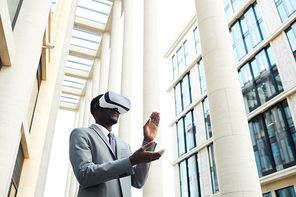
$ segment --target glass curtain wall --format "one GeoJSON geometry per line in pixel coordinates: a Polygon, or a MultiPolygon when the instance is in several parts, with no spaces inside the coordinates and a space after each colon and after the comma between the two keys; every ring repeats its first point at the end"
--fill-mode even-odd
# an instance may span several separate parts
{"type": "Polygon", "coordinates": [[[292,27],[290,27],[286,30],[286,34],[291,48],[293,55],[296,61],[296,22],[295,22],[290,26],[292,27]]]}
{"type": "Polygon", "coordinates": [[[283,22],[284,22],[295,12],[296,8],[296,1],[294,0],[274,0],[275,3],[279,14],[282,21],[283,22]]]}
{"type": "Polygon", "coordinates": [[[236,62],[240,60],[247,54],[255,48],[263,39],[267,37],[266,31],[263,22],[259,7],[256,2],[254,4],[250,6],[238,20],[233,24],[232,25],[230,29],[230,33],[232,41],[232,44],[236,62]]]}
{"type": "Polygon", "coordinates": [[[262,50],[257,54],[255,56],[250,62],[248,62],[240,68],[238,73],[244,101],[245,109],[247,114],[270,100],[283,91],[283,87],[276,65],[274,57],[272,50],[270,46],[262,50]]]}
{"type": "Polygon", "coordinates": [[[286,168],[296,165],[296,136],[295,129],[290,110],[286,99],[280,103],[277,104],[261,114],[252,119],[249,123],[249,127],[256,161],[258,173],[259,177],[261,177],[286,168]]]}

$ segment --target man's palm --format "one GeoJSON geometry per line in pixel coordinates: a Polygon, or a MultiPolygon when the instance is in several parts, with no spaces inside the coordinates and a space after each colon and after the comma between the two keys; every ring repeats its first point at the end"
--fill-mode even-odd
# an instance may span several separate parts
{"type": "Polygon", "coordinates": [[[144,132],[144,140],[148,142],[153,141],[157,134],[159,122],[160,120],[160,114],[157,112],[153,112],[150,116],[149,120],[146,123],[143,128],[144,132]]]}

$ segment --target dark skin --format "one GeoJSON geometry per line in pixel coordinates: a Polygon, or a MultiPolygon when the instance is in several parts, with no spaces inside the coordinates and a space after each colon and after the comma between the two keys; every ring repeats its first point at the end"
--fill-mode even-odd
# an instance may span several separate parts
{"type": "MultiPolygon", "coordinates": [[[[132,166],[137,164],[146,163],[153,162],[151,161],[157,160],[163,155],[165,150],[163,149],[157,152],[153,152],[147,151],[146,150],[152,146],[154,142],[153,141],[157,134],[159,122],[160,122],[160,114],[157,112],[152,112],[149,119],[148,120],[143,127],[144,139],[145,140],[143,141],[150,142],[144,146],[140,148],[136,151],[129,157],[131,162],[132,166]]],[[[120,113],[119,113],[117,108],[109,109],[111,108],[96,108],[94,111],[94,115],[96,122],[104,127],[110,132],[112,129],[112,125],[116,124],[118,120],[120,113]]]]}

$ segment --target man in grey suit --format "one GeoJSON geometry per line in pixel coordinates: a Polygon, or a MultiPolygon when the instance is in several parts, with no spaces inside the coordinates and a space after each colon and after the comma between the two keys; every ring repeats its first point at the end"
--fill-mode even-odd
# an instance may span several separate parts
{"type": "Polygon", "coordinates": [[[138,188],[142,188],[147,179],[150,166],[150,162],[159,159],[164,152],[164,148],[158,152],[153,152],[157,143],[153,142],[157,134],[160,117],[158,112],[153,112],[149,119],[143,127],[144,139],[142,147],[132,154],[129,144],[113,134],[111,126],[117,123],[119,116],[127,112],[130,108],[130,101],[126,98],[116,93],[110,91],[102,95],[102,94],[94,98],[91,103],[91,112],[95,119],[96,123],[87,128],[77,128],[73,130],[70,136],[70,145],[69,149],[70,159],[75,176],[79,183],[78,197],[131,197],[131,186],[138,188]]]}

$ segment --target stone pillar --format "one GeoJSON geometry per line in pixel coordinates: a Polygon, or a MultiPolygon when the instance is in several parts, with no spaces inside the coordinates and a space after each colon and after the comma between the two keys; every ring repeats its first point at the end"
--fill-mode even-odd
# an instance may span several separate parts
{"type": "Polygon", "coordinates": [[[105,93],[107,91],[108,73],[108,53],[109,47],[110,33],[108,32],[104,32],[102,40],[102,44],[101,59],[100,75],[99,90],[99,94],[105,93]]]}
{"type": "Polygon", "coordinates": [[[121,0],[114,0],[113,5],[112,25],[111,32],[111,45],[110,62],[109,69],[108,86],[108,90],[113,91],[117,90],[116,89],[116,85],[117,75],[116,77],[117,69],[118,51],[119,35],[119,31],[121,14],[121,10],[122,4],[121,0]]]}
{"type": "Polygon", "coordinates": [[[195,0],[197,18],[204,64],[207,87],[207,91],[211,115],[211,120],[213,131],[213,137],[218,180],[220,193],[220,196],[227,197],[249,196],[256,197],[262,196],[257,170],[246,117],[239,80],[229,34],[228,26],[226,20],[224,11],[222,1],[218,0],[195,0]]]}
{"type": "MultiPolygon", "coordinates": [[[[92,83],[92,88],[91,97],[91,101],[94,97],[98,96],[99,79],[100,77],[100,58],[95,58],[93,65],[92,83]]],[[[95,123],[94,117],[93,117],[91,113],[89,115],[89,125],[91,125],[91,124],[95,123]]]]}
{"type": "MultiPolygon", "coordinates": [[[[122,64],[121,87],[121,93],[122,95],[128,97],[126,98],[131,98],[132,88],[132,57],[133,53],[132,49],[133,41],[133,0],[125,0],[124,3],[124,20],[123,43],[123,47],[122,64]]],[[[131,114],[130,112],[120,117],[119,122],[119,137],[128,143],[130,142],[131,122],[131,114]]]]}
{"type": "Polygon", "coordinates": [[[85,105],[84,109],[83,126],[84,127],[89,127],[89,120],[90,110],[90,106],[92,91],[92,79],[88,79],[86,82],[85,93],[85,100],[84,105],[85,105]]]}
{"type": "MultiPolygon", "coordinates": [[[[143,61],[143,119],[144,123],[147,121],[153,111],[160,111],[160,106],[159,102],[160,98],[159,93],[159,78],[158,55],[158,42],[157,19],[157,0],[144,0],[144,26],[143,61]]],[[[143,197],[163,197],[162,184],[162,166],[161,159],[157,161],[152,163],[151,166],[148,179],[143,189],[143,197]]],[[[159,129],[157,136],[155,140],[158,144],[158,147],[161,147],[161,132],[159,129]]]]}
{"type": "MultiPolygon", "coordinates": [[[[65,193],[65,197],[74,197],[74,195],[76,190],[75,186],[76,188],[76,183],[77,181],[73,171],[72,166],[70,163],[70,159],[69,162],[69,168],[70,168],[68,172],[70,173],[70,177],[69,182],[66,183],[69,185],[69,189],[68,193],[65,193]]],[[[79,121],[79,116],[80,112],[77,110],[75,113],[75,115],[74,128],[78,127],[79,121]]]]}
{"type": "Polygon", "coordinates": [[[7,196],[8,189],[12,175],[16,157],[16,153],[20,143],[19,139],[22,122],[26,114],[29,101],[31,95],[32,85],[36,78],[36,73],[41,52],[41,47],[45,29],[48,21],[48,15],[51,4],[51,0],[46,0],[38,2],[31,0],[27,0],[23,2],[15,28],[13,33],[16,52],[11,67],[2,67],[0,74],[0,90],[1,94],[0,101],[0,164],[0,196],[7,196]]]}
{"type": "Polygon", "coordinates": [[[54,93],[50,112],[44,145],[43,150],[40,169],[39,171],[36,189],[35,194],[36,197],[43,196],[45,188],[46,180],[48,169],[54,133],[57,115],[59,107],[60,97],[62,90],[63,79],[65,74],[65,70],[70,43],[71,35],[73,27],[76,10],[77,4],[77,0],[68,0],[68,5],[66,1],[61,1],[61,3],[58,2],[53,19],[52,26],[52,31],[53,35],[52,39],[55,44],[59,40],[64,40],[64,43],[60,44],[56,44],[54,52],[51,59],[53,63],[59,65],[54,93]],[[71,5],[69,8],[69,1],[71,5]],[[62,16],[68,16],[66,17],[60,17],[62,16]]]}

